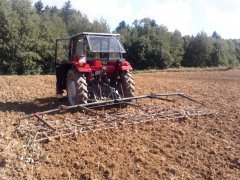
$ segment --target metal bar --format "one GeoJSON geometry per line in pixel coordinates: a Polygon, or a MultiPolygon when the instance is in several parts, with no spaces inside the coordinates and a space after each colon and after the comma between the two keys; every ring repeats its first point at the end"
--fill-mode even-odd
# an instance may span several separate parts
{"type": "Polygon", "coordinates": [[[86,107],[80,106],[78,106],[82,109],[88,111],[94,114],[99,114],[90,109],[86,107]]]}
{"type": "MultiPolygon", "coordinates": [[[[169,96],[179,96],[190,100],[194,102],[196,102],[200,104],[204,104],[192,98],[184,95],[184,93],[173,93],[159,94],[155,94],[151,93],[153,94],[138,96],[130,97],[119,99],[105,100],[107,101],[94,102],[85,104],[81,104],[70,106],[63,106],[65,107],[60,106],[59,108],[49,110],[41,112],[34,113],[20,117],[19,120],[28,118],[33,117],[37,115],[41,115],[51,113],[57,112],[62,110],[66,110],[73,109],[78,107],[82,108],[86,107],[84,108],[95,106],[99,107],[102,106],[112,105],[122,103],[124,103],[130,100],[134,100],[146,98],[150,98],[150,99],[154,98],[158,98],[162,96],[166,97],[169,96]]],[[[166,99],[161,99],[164,100],[166,99]]]]}
{"type": "Polygon", "coordinates": [[[117,105],[124,103],[122,102],[120,103],[110,103],[106,104],[96,105],[88,107],[90,109],[103,107],[117,105]]]}
{"type": "Polygon", "coordinates": [[[49,113],[57,112],[61,110],[61,108],[58,108],[49,110],[46,111],[33,113],[26,115],[23,116],[19,118],[19,120],[28,118],[33,117],[35,117],[36,113],[38,115],[48,114],[49,113]]]}
{"type": "Polygon", "coordinates": [[[171,102],[175,102],[175,100],[167,99],[165,98],[155,97],[153,97],[157,99],[166,101],[171,102]]]}
{"type": "Polygon", "coordinates": [[[120,99],[116,99],[104,101],[90,103],[84,104],[75,105],[71,106],[67,106],[66,109],[70,109],[75,108],[80,106],[84,107],[88,107],[96,105],[101,105],[111,103],[115,103],[113,104],[117,103],[131,100],[135,99],[152,98],[162,96],[171,96],[184,95],[184,93],[171,93],[169,94],[153,94],[138,96],[124,98],[120,99]]]}
{"type": "Polygon", "coordinates": [[[50,128],[55,131],[56,129],[52,126],[46,121],[36,114],[35,113],[35,117],[38,117],[36,118],[45,124],[50,128]]]}
{"type": "Polygon", "coordinates": [[[183,94],[179,94],[178,96],[185,98],[189,100],[200,104],[203,105],[204,103],[196,100],[190,97],[183,94]]]}
{"type": "Polygon", "coordinates": [[[139,107],[141,106],[135,103],[127,102],[121,102],[124,104],[133,106],[138,107],[139,107]]]}
{"type": "Polygon", "coordinates": [[[103,107],[117,105],[125,104],[134,106],[139,107],[141,106],[139,105],[134,103],[126,102],[120,102],[122,101],[119,102],[111,103],[99,105],[96,105],[88,107],[88,109],[92,108],[90,109],[103,107]]]}

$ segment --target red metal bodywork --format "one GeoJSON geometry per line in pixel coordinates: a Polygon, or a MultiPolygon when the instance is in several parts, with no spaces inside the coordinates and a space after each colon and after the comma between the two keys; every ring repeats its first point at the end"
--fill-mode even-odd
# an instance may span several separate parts
{"type": "Polygon", "coordinates": [[[73,62],[69,62],[74,65],[75,69],[79,72],[83,72],[88,73],[98,71],[103,71],[101,70],[105,67],[107,72],[112,73],[116,71],[116,70],[121,71],[129,71],[133,70],[132,66],[127,61],[119,62],[114,61],[110,62],[108,62],[106,66],[103,66],[101,60],[96,60],[88,63],[82,64],[78,62],[80,61],[75,60],[75,58],[78,59],[79,59],[79,55],[78,57],[75,57],[73,62]]]}
{"type": "Polygon", "coordinates": [[[120,70],[123,71],[129,71],[133,70],[133,69],[129,62],[127,61],[123,61],[120,65],[120,70]]]}
{"type": "Polygon", "coordinates": [[[80,72],[84,72],[88,73],[92,72],[92,70],[89,64],[79,65],[81,64],[77,61],[72,61],[74,62],[71,62],[74,66],[77,71],[80,72]]]}

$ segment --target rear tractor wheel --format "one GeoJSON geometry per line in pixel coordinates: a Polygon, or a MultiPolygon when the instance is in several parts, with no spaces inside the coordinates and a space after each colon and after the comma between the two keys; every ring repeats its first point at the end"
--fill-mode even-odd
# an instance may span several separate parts
{"type": "Polygon", "coordinates": [[[121,85],[122,87],[121,92],[120,90],[122,96],[125,97],[132,97],[134,96],[135,86],[133,76],[132,78],[132,73],[130,72],[122,72],[121,77],[121,83],[122,81],[121,85]]]}
{"type": "Polygon", "coordinates": [[[68,73],[67,78],[67,94],[68,100],[70,105],[82,104],[87,103],[88,97],[88,92],[86,78],[84,74],[82,73],[76,73],[72,70],[71,69],[68,73]]]}

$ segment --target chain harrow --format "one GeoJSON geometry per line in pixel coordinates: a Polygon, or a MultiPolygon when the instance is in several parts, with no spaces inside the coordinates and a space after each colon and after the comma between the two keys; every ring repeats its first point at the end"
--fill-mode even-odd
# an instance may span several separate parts
{"type": "Polygon", "coordinates": [[[195,118],[201,116],[212,116],[216,115],[216,111],[204,108],[199,108],[191,106],[183,106],[164,108],[157,106],[152,107],[152,106],[139,107],[135,107],[125,112],[119,112],[111,114],[110,113],[100,114],[95,114],[91,113],[83,114],[76,118],[66,118],[55,120],[50,120],[44,117],[44,115],[34,115],[28,119],[27,124],[20,124],[17,128],[17,132],[21,134],[27,135],[27,136],[33,144],[35,142],[49,141],[55,139],[66,137],[74,136],[74,135],[92,132],[101,131],[109,129],[116,129],[125,125],[131,125],[135,124],[152,122],[156,121],[173,120],[171,121],[180,120],[185,120],[189,118],[195,118]]]}

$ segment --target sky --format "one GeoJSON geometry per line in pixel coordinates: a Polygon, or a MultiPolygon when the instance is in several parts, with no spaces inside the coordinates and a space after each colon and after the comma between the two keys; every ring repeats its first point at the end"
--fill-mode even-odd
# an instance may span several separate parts
{"type": "MultiPolygon", "coordinates": [[[[170,32],[178,30],[184,35],[195,35],[202,31],[206,32],[210,37],[215,30],[221,37],[228,39],[240,39],[240,0],[71,0],[72,8],[79,10],[84,14],[86,14],[90,21],[96,19],[98,20],[102,18],[108,21],[111,30],[114,30],[123,19],[127,24],[131,25],[135,19],[139,20],[143,18],[148,17],[155,20],[157,24],[166,26],[170,32]]],[[[59,8],[61,8],[67,0],[42,0],[44,5],[54,6],[55,5],[59,8]]],[[[39,0],[32,0],[33,4],[39,0]]]]}

